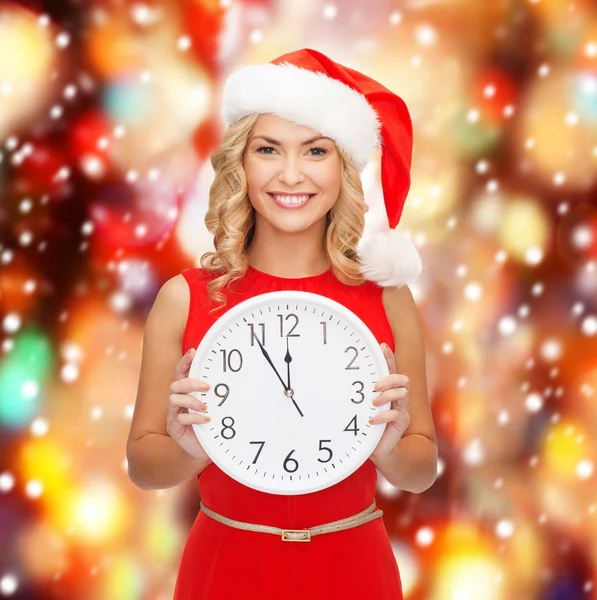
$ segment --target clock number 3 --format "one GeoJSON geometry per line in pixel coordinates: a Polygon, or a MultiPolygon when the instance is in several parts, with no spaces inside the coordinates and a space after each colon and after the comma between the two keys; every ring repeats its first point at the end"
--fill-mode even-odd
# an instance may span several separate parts
{"type": "Polygon", "coordinates": [[[358,400],[351,398],[351,402],[356,403],[354,404],[359,404],[363,402],[365,398],[365,396],[363,392],[364,387],[364,383],[360,381],[355,381],[351,384],[354,385],[360,385],[360,389],[356,390],[356,393],[360,395],[360,399],[358,400]]]}

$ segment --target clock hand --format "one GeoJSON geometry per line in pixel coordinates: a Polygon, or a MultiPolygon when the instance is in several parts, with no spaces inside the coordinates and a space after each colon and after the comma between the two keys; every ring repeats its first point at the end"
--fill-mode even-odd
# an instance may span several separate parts
{"type": "Polygon", "coordinates": [[[288,381],[287,386],[286,395],[290,397],[298,411],[301,416],[304,416],[302,412],[294,399],[294,391],[291,386],[290,371],[290,362],[293,360],[289,352],[289,339],[287,335],[287,352],[284,360],[287,364],[287,377],[288,381]]]}
{"type": "Polygon", "coordinates": [[[288,388],[279,374],[272,361],[268,353],[263,346],[260,341],[256,338],[255,338],[264,356],[267,360],[274,371],[280,380],[283,386],[285,391],[288,391],[289,388],[288,388]]]}
{"type": "Polygon", "coordinates": [[[289,396],[294,404],[298,411],[301,416],[305,416],[304,415],[302,412],[294,399],[294,390],[290,389],[286,392],[287,397],[288,396],[289,396]]]}
{"type": "Polygon", "coordinates": [[[287,336],[287,352],[284,360],[287,364],[287,386],[289,390],[291,388],[290,371],[290,363],[292,360],[292,358],[289,352],[289,339],[287,336]]]}
{"type": "Polygon", "coordinates": [[[304,416],[302,412],[293,397],[294,391],[287,387],[274,365],[268,353],[259,340],[260,339],[255,338],[264,356],[278,377],[282,384],[284,388],[286,396],[291,398],[292,401],[301,416],[304,416]]]}

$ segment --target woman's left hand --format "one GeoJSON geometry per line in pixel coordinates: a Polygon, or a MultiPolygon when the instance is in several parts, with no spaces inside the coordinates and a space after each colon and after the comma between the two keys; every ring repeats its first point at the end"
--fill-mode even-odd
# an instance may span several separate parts
{"type": "Polygon", "coordinates": [[[380,440],[370,457],[371,459],[382,458],[390,454],[410,424],[409,401],[408,389],[409,381],[406,375],[396,373],[395,359],[390,347],[384,343],[380,345],[387,362],[390,374],[381,378],[375,386],[376,391],[381,392],[372,403],[377,407],[391,402],[389,409],[379,413],[369,421],[371,424],[386,423],[384,431],[380,440]]]}

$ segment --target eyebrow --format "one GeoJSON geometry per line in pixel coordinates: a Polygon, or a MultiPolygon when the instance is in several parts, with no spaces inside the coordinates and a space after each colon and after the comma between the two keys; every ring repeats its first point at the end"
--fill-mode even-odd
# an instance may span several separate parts
{"type": "MultiPolygon", "coordinates": [[[[260,138],[264,140],[268,143],[279,146],[283,144],[279,141],[265,136],[257,135],[252,137],[250,141],[254,139],[260,138]]],[[[329,140],[333,142],[332,138],[325,136],[317,136],[301,143],[301,146],[305,146],[313,143],[321,139],[325,139],[329,140]]]]}

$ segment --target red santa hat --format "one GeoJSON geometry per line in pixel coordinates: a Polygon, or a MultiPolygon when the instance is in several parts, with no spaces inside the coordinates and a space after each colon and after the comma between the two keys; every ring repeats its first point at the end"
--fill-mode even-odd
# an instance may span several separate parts
{"type": "Polygon", "coordinates": [[[310,49],[302,49],[280,56],[269,63],[242,67],[231,74],[224,84],[222,98],[222,117],[227,126],[250,113],[271,113],[301,125],[305,125],[335,140],[336,144],[349,154],[360,171],[369,161],[374,150],[381,147],[381,181],[386,215],[375,214],[372,205],[366,215],[365,228],[357,250],[364,277],[381,285],[397,287],[412,282],[422,271],[421,258],[410,237],[396,230],[410,186],[410,171],[413,141],[412,123],[405,101],[373,79],[355,70],[336,63],[320,52],[310,49]]]}

